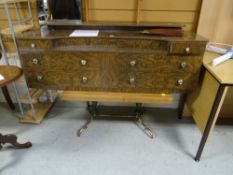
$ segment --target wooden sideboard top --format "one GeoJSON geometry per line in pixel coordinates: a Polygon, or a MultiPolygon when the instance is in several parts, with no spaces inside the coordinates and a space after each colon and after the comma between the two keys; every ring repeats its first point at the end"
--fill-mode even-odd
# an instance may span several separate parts
{"type": "Polygon", "coordinates": [[[40,30],[25,32],[17,36],[18,39],[51,39],[70,38],[69,36],[76,28],[77,30],[79,29],[83,30],[88,29],[98,30],[100,31],[98,36],[93,38],[113,38],[134,39],[138,39],[159,40],[179,42],[180,41],[188,41],[186,42],[193,41],[206,42],[208,41],[204,38],[194,33],[186,32],[184,32],[182,37],[157,36],[156,35],[142,34],[141,32],[144,30],[151,29],[159,27],[160,28],[180,28],[181,26],[164,25],[152,24],[139,25],[127,24],[106,24],[108,25],[100,24],[81,24],[79,25],[75,25],[75,29],[68,28],[66,28],[66,25],[61,25],[59,26],[63,26],[62,29],[57,30],[50,28],[52,26],[43,26],[40,30]]]}

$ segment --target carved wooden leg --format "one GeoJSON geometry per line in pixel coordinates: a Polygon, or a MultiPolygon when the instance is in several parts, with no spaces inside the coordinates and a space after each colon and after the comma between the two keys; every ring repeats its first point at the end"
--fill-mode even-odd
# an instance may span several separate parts
{"type": "Polygon", "coordinates": [[[17,142],[17,136],[13,135],[2,135],[0,132],[0,149],[2,146],[3,145],[7,143],[8,143],[12,144],[15,148],[23,149],[25,148],[29,148],[33,145],[32,144],[31,142],[26,142],[28,143],[21,144],[17,142]]]}
{"type": "Polygon", "coordinates": [[[6,86],[2,86],[4,87],[1,87],[3,94],[8,104],[13,111],[15,108],[14,104],[13,103],[9,94],[9,92],[6,86]]]}

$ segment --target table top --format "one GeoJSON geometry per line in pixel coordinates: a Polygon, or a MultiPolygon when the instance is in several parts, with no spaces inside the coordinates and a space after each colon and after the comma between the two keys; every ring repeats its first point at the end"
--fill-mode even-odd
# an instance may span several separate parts
{"type": "MultiPolygon", "coordinates": [[[[141,39],[171,41],[177,42],[182,41],[188,41],[186,42],[193,41],[197,41],[205,43],[207,42],[207,40],[201,36],[191,32],[185,32],[184,31],[183,36],[179,37],[175,36],[163,36],[151,35],[142,33],[143,29],[144,31],[143,25],[132,26],[128,24],[129,25],[123,25],[121,26],[116,24],[108,25],[99,24],[95,23],[97,24],[83,24],[79,26],[76,27],[76,30],[97,30],[99,31],[98,36],[94,37],[78,37],[78,39],[81,38],[85,38],[91,39],[89,38],[103,39],[101,38],[108,39],[141,39]],[[131,30],[129,30],[133,28],[131,27],[135,27],[135,31],[131,30]]],[[[70,39],[76,38],[77,40],[77,37],[70,37],[70,34],[75,31],[72,29],[63,29],[57,30],[49,29],[48,26],[44,26],[37,30],[29,31],[21,33],[17,35],[17,39],[57,39],[72,38],[70,39]]]]}
{"type": "Polygon", "coordinates": [[[233,85],[233,59],[231,59],[218,65],[214,67],[211,64],[212,60],[215,58],[219,57],[220,55],[216,53],[210,52],[206,52],[204,56],[203,64],[206,69],[222,84],[226,84],[233,85]]]}
{"type": "Polygon", "coordinates": [[[4,86],[16,80],[21,76],[23,72],[22,69],[18,68],[20,67],[12,66],[0,66],[0,76],[1,74],[4,78],[4,80],[0,80],[0,87],[4,86]]]}

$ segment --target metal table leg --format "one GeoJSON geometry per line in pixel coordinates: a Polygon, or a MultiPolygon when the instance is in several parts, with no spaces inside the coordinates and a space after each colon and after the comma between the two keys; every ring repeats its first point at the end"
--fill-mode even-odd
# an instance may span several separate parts
{"type": "Polygon", "coordinates": [[[97,113],[97,109],[98,105],[97,107],[98,103],[96,102],[92,102],[92,104],[89,103],[91,102],[87,102],[87,110],[89,111],[90,115],[89,119],[88,119],[84,125],[78,130],[77,135],[80,137],[85,130],[87,130],[88,127],[93,120],[95,116],[96,118],[97,113]]]}
{"type": "MultiPolygon", "coordinates": [[[[121,117],[130,118],[135,121],[135,119],[140,128],[142,128],[146,135],[150,137],[152,140],[155,136],[154,133],[152,131],[146,123],[144,122],[143,117],[144,109],[143,111],[142,104],[140,103],[136,103],[136,106],[135,115],[128,116],[116,115],[114,116],[121,117]]],[[[90,116],[84,125],[78,130],[77,135],[80,137],[85,130],[87,130],[88,127],[93,120],[97,118],[105,117],[109,117],[113,118],[113,116],[111,115],[102,114],[98,114],[98,103],[96,102],[87,102],[87,110],[89,111],[90,115],[90,116]]]]}

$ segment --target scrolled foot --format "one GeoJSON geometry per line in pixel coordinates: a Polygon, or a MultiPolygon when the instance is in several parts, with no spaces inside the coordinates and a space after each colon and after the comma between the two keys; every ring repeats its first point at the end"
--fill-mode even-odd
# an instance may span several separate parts
{"type": "Polygon", "coordinates": [[[77,135],[79,138],[85,130],[87,130],[88,127],[93,120],[93,116],[90,116],[90,117],[82,127],[78,130],[77,135]]]}
{"type": "Polygon", "coordinates": [[[33,145],[32,144],[31,142],[27,142],[22,144],[17,142],[17,136],[11,134],[7,135],[1,135],[0,133],[0,145],[4,145],[4,144],[8,143],[12,145],[16,148],[21,149],[29,148],[33,145]]]}
{"type": "Polygon", "coordinates": [[[148,136],[152,139],[155,138],[155,135],[152,131],[147,125],[144,121],[142,117],[138,115],[136,116],[137,120],[136,123],[140,126],[144,127],[143,128],[143,130],[147,136],[148,136]]]}

